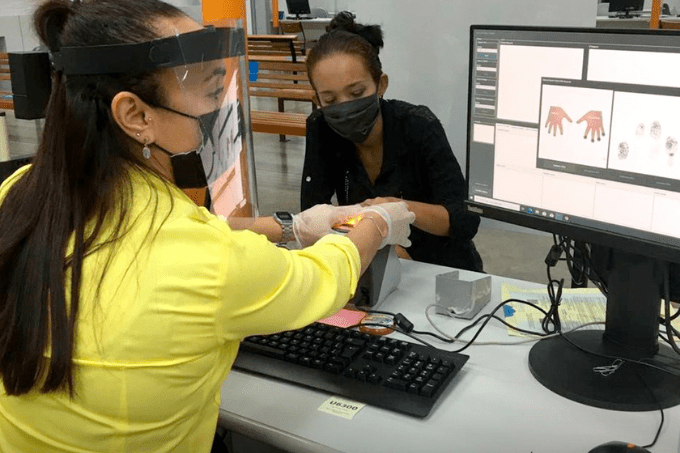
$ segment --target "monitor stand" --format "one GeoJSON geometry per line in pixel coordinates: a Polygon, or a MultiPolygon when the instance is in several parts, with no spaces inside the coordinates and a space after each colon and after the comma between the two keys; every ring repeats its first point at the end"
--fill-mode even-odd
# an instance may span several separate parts
{"type": "MultiPolygon", "coordinates": [[[[529,356],[529,367],[535,378],[548,389],[571,400],[592,406],[608,409],[628,411],[648,411],[680,405],[680,378],[657,369],[631,362],[625,362],[615,370],[615,359],[597,356],[582,351],[560,336],[542,340],[532,347],[529,356]]],[[[607,356],[622,357],[645,362],[680,373],[680,356],[664,345],[660,348],[658,340],[661,291],[663,278],[658,261],[614,249],[612,253],[608,285],[609,289],[605,330],[578,331],[563,335],[569,340],[583,349],[607,356]]]]}
{"type": "Polygon", "coordinates": [[[640,11],[632,10],[624,10],[626,11],[622,11],[616,12],[616,13],[614,17],[616,17],[620,19],[630,19],[641,16],[641,12],[640,11]]]}

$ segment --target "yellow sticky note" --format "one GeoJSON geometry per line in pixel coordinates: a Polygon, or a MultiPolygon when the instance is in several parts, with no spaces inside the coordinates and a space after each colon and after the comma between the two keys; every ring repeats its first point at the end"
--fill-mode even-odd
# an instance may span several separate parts
{"type": "Polygon", "coordinates": [[[318,410],[326,413],[350,420],[366,405],[334,396],[325,401],[319,408],[318,410]]]}

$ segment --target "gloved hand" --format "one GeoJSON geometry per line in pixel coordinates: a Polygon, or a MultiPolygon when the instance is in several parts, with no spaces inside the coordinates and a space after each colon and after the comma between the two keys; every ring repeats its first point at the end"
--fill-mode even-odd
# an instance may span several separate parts
{"type": "Polygon", "coordinates": [[[397,244],[406,248],[410,246],[411,242],[408,238],[410,234],[410,225],[415,221],[416,215],[409,211],[406,203],[402,201],[396,202],[385,203],[378,205],[373,205],[362,210],[361,213],[376,213],[384,219],[388,226],[388,231],[379,248],[389,244],[397,244]]]}
{"type": "Polygon", "coordinates": [[[300,247],[306,247],[312,245],[319,239],[325,235],[333,232],[332,227],[350,217],[359,213],[364,209],[360,205],[336,206],[324,204],[320,204],[306,210],[293,216],[293,229],[295,237],[300,247]]]}

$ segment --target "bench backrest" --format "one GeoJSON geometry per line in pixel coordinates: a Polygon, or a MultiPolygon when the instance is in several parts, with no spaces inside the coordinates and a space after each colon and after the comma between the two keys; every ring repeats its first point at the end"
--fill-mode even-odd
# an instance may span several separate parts
{"type": "Polygon", "coordinates": [[[305,101],[312,101],[314,95],[314,91],[308,79],[306,67],[304,63],[296,63],[289,61],[258,61],[257,57],[249,57],[251,61],[257,61],[259,67],[256,81],[249,82],[249,92],[251,96],[275,97],[282,99],[289,99],[305,101]]]}
{"type": "Polygon", "coordinates": [[[288,34],[284,35],[252,35],[247,37],[248,49],[248,56],[254,56],[267,57],[271,60],[289,60],[295,62],[300,61],[304,58],[305,50],[304,41],[299,39],[296,34],[288,34]]]}
{"type": "Polygon", "coordinates": [[[9,88],[10,75],[9,58],[7,53],[0,53],[0,109],[5,109],[12,110],[13,108],[12,94],[9,88]]]}

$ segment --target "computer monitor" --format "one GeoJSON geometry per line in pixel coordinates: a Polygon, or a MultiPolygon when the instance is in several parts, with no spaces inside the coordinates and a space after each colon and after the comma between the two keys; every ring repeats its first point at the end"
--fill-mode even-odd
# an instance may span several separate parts
{"type": "Polygon", "coordinates": [[[642,12],[644,4],[644,0],[609,0],[609,13],[615,13],[620,16],[625,17],[631,17],[633,12],[642,12]]]}
{"type": "Polygon", "coordinates": [[[287,9],[289,14],[294,15],[299,19],[301,15],[307,15],[311,13],[309,2],[308,0],[286,0],[287,9]]]}
{"type": "Polygon", "coordinates": [[[593,371],[614,364],[613,356],[645,361],[680,371],[680,357],[658,341],[659,321],[665,266],[680,260],[680,34],[630,30],[473,26],[471,30],[467,152],[468,210],[498,220],[562,235],[612,250],[605,260],[608,288],[605,330],[576,331],[565,336],[583,349],[599,355],[587,354],[560,337],[540,341],[529,353],[529,366],[534,376],[548,388],[571,399],[599,407],[624,410],[648,410],[680,404],[680,379],[672,374],[628,362],[606,377],[593,371]]]}

